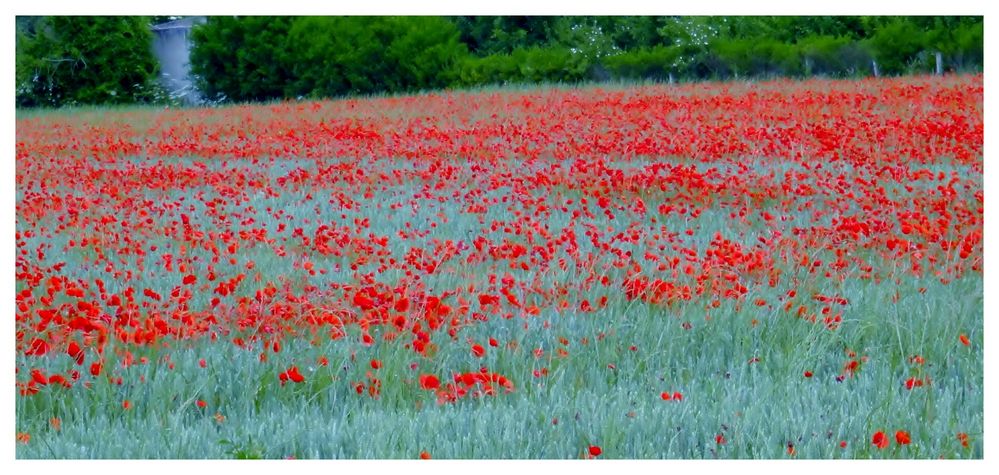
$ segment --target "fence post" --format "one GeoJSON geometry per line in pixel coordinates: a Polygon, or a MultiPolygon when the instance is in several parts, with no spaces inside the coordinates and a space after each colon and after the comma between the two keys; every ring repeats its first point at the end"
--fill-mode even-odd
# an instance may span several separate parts
{"type": "Polygon", "coordinates": [[[936,53],[935,51],[936,67],[936,75],[942,75],[943,73],[943,63],[942,52],[938,51],[936,53]]]}
{"type": "Polygon", "coordinates": [[[877,60],[872,60],[872,65],[873,73],[875,77],[880,77],[880,73],[878,65],[876,61],[877,60]]]}

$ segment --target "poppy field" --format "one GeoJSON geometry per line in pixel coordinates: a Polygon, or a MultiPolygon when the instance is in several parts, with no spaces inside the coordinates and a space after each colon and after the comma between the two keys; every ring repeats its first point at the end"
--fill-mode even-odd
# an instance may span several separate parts
{"type": "Polygon", "coordinates": [[[488,89],[415,95],[184,109],[146,107],[19,112],[16,121],[15,427],[17,458],[580,459],[751,459],[983,458],[983,76],[941,77],[488,89]]]}

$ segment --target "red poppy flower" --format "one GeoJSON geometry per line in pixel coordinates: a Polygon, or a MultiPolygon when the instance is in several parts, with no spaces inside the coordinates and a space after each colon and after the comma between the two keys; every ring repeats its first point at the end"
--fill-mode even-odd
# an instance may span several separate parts
{"type": "Polygon", "coordinates": [[[472,353],[474,357],[480,358],[484,356],[485,354],[485,348],[478,344],[474,344],[471,348],[472,353]]]}
{"type": "Polygon", "coordinates": [[[67,354],[76,361],[76,365],[82,365],[84,360],[85,354],[76,341],[71,341],[67,349],[67,354]]]}
{"type": "Polygon", "coordinates": [[[360,308],[364,311],[370,310],[375,307],[375,302],[370,298],[366,295],[362,293],[358,293],[354,295],[353,301],[354,305],[360,308]]]}
{"type": "Polygon", "coordinates": [[[422,451],[419,456],[421,458],[419,459],[427,460],[431,459],[431,455],[426,451],[422,451]]]}
{"type": "Polygon", "coordinates": [[[48,379],[41,370],[37,369],[32,369],[31,374],[32,380],[36,382],[39,385],[43,386],[48,384],[48,379]]]}
{"type": "Polygon", "coordinates": [[[960,342],[964,345],[966,346],[970,346],[970,340],[966,334],[961,334],[959,337],[960,342]]]}
{"type": "Polygon", "coordinates": [[[882,431],[877,431],[872,438],[872,444],[881,449],[887,448],[890,443],[890,441],[886,434],[882,431]]]}
{"type": "Polygon", "coordinates": [[[66,379],[65,377],[59,374],[55,374],[48,378],[48,383],[52,385],[60,384],[64,387],[68,388],[72,386],[66,379]]]}
{"type": "Polygon", "coordinates": [[[426,390],[434,390],[440,388],[440,383],[438,378],[435,375],[425,374],[419,377],[419,383],[421,387],[426,390]]]}
{"type": "Polygon", "coordinates": [[[900,430],[895,433],[895,438],[896,442],[900,445],[908,445],[911,441],[911,437],[907,431],[900,430]]]}
{"type": "Polygon", "coordinates": [[[49,351],[49,347],[48,343],[44,340],[37,338],[35,338],[30,341],[29,347],[25,354],[29,356],[41,356],[45,354],[49,351]]]}
{"type": "Polygon", "coordinates": [[[595,445],[591,445],[588,450],[589,453],[591,457],[596,457],[602,454],[602,450],[601,447],[595,445]]]}

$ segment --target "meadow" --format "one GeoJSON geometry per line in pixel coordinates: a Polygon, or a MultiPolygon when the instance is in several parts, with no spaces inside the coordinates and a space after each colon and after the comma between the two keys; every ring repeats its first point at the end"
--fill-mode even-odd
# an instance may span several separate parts
{"type": "Polygon", "coordinates": [[[19,111],[16,121],[16,458],[629,459],[754,459],[983,458],[983,76],[940,77],[489,89],[416,95],[182,109],[146,108],[19,111]]]}

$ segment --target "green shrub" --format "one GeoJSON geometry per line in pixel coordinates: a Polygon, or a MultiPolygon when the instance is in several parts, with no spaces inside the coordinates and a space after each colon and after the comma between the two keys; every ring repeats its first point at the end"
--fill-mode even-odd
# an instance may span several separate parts
{"type": "Polygon", "coordinates": [[[668,78],[671,72],[675,71],[680,54],[679,48],[673,47],[658,46],[650,48],[645,48],[624,52],[603,58],[602,63],[614,79],[647,79],[660,80],[668,78]]]}
{"type": "Polygon", "coordinates": [[[459,40],[459,30],[448,20],[437,17],[248,17],[244,18],[213,18],[195,31],[191,63],[207,96],[239,101],[264,100],[285,97],[323,97],[380,92],[397,92],[448,87],[455,79],[454,65],[467,55],[467,49],[459,40]]]}
{"type": "Polygon", "coordinates": [[[860,72],[870,73],[872,56],[864,46],[848,37],[843,36],[815,35],[803,39],[798,42],[799,51],[805,63],[803,71],[805,75],[844,76],[853,76],[860,72]]]}
{"type": "Polygon", "coordinates": [[[16,104],[22,107],[46,106],[57,107],[65,105],[147,103],[166,97],[157,83],[158,65],[152,51],[152,35],[147,17],[85,17],[55,16],[42,18],[32,22],[30,29],[18,32],[16,39],[16,104]]]}
{"type": "Polygon", "coordinates": [[[459,84],[466,86],[503,83],[561,82],[566,83],[579,82],[585,78],[590,65],[589,61],[582,55],[574,53],[567,48],[556,46],[543,47],[519,48],[508,54],[496,54],[480,58],[466,58],[459,66],[458,76],[459,84]]]}
{"type": "Polygon", "coordinates": [[[902,74],[908,71],[911,65],[918,60],[917,55],[926,48],[926,35],[913,22],[903,18],[895,18],[879,26],[874,33],[866,42],[873,52],[882,73],[890,75],[902,74]]]}
{"type": "Polygon", "coordinates": [[[286,46],[287,37],[293,17],[210,17],[204,25],[194,27],[192,34],[193,44],[190,56],[191,72],[197,79],[198,86],[207,98],[215,100],[222,99],[237,101],[260,101],[284,97],[285,89],[292,78],[286,46]]]}
{"type": "Polygon", "coordinates": [[[388,20],[389,30],[392,34],[391,39],[385,49],[386,59],[392,70],[384,78],[389,91],[406,91],[441,88],[451,85],[457,77],[455,68],[468,53],[467,47],[459,39],[460,35],[456,26],[448,20],[438,17],[395,17],[388,20]]]}

